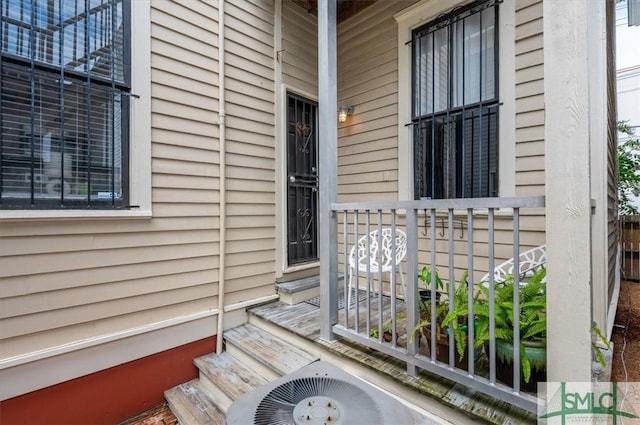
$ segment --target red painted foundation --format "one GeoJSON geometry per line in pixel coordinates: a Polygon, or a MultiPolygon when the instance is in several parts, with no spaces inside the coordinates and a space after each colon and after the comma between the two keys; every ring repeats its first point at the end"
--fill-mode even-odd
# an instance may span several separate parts
{"type": "Polygon", "coordinates": [[[193,358],[215,351],[216,337],[211,337],[188,344],[121,365],[0,402],[0,425],[81,425],[116,424],[164,402],[164,391],[176,385],[198,377],[197,369],[193,364],[193,358]]]}

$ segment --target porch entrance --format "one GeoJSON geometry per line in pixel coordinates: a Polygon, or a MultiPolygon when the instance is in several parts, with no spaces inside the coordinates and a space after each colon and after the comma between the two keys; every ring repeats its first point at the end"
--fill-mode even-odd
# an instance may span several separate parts
{"type": "Polygon", "coordinates": [[[317,212],[318,194],[318,165],[317,150],[318,139],[317,116],[318,110],[316,102],[287,92],[287,251],[288,265],[291,266],[318,260],[317,212]]]}

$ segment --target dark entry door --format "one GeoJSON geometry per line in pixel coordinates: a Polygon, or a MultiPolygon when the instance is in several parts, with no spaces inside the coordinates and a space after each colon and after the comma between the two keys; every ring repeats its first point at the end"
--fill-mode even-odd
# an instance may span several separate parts
{"type": "Polygon", "coordinates": [[[317,103],[307,99],[288,93],[287,98],[287,192],[288,264],[293,265],[317,260],[317,219],[318,181],[317,144],[318,140],[317,115],[317,103]]]}

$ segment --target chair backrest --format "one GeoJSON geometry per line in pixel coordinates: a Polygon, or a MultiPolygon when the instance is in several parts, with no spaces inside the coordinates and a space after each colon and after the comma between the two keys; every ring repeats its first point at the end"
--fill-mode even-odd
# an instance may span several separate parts
{"type": "Polygon", "coordinates": [[[353,247],[350,253],[349,260],[351,267],[356,267],[355,253],[357,248],[357,263],[360,268],[366,266],[368,260],[372,270],[378,270],[380,253],[382,254],[382,269],[390,267],[395,259],[395,265],[399,265],[406,255],[406,235],[404,231],[396,229],[395,234],[395,257],[393,254],[393,248],[392,229],[388,228],[383,228],[380,237],[377,229],[372,231],[367,235],[362,236],[358,241],[357,245],[353,247]]]}
{"type": "MultiPolygon", "coordinates": [[[[519,256],[519,274],[521,278],[527,277],[533,274],[537,269],[546,264],[546,245],[541,245],[523,252],[519,256]]],[[[494,281],[500,283],[506,280],[507,275],[514,273],[514,259],[512,258],[495,267],[493,273],[494,277],[494,281]]],[[[480,281],[488,281],[491,273],[487,273],[480,281]]]]}

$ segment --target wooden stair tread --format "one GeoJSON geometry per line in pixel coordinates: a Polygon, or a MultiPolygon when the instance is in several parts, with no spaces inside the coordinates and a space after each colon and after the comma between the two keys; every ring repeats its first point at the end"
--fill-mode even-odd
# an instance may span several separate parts
{"type": "Polygon", "coordinates": [[[276,285],[278,292],[293,293],[301,291],[318,286],[319,286],[320,279],[319,275],[312,276],[278,283],[276,285]]]}
{"type": "Polygon", "coordinates": [[[234,345],[250,356],[258,362],[270,368],[280,375],[285,375],[297,370],[302,367],[319,360],[318,357],[298,348],[279,338],[249,323],[225,331],[224,336],[226,342],[234,345]]]}
{"type": "Polygon", "coordinates": [[[209,398],[206,394],[206,388],[205,390],[197,379],[179,385],[169,390],[165,391],[165,397],[168,402],[171,409],[180,424],[199,425],[225,425],[225,416],[209,398]]]}
{"type": "Polygon", "coordinates": [[[200,371],[232,400],[236,399],[240,396],[269,382],[264,378],[245,366],[242,362],[225,352],[218,354],[213,353],[197,358],[194,362],[200,371]]]}
{"type": "MultiPolygon", "coordinates": [[[[318,275],[311,276],[297,279],[295,279],[278,283],[276,285],[278,292],[290,293],[294,293],[303,291],[311,288],[318,287],[320,283],[320,276],[318,275]]],[[[340,273],[337,280],[344,280],[344,274],[340,273]]]]}

